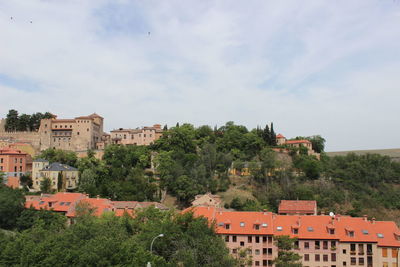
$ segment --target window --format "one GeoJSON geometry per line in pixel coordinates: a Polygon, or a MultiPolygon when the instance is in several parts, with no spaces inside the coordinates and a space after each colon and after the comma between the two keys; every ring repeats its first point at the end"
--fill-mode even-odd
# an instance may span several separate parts
{"type": "Polygon", "coordinates": [[[315,241],[315,249],[320,249],[320,241],[315,241]]]}
{"type": "Polygon", "coordinates": [[[230,228],[230,224],[225,224],[225,229],[229,230],[230,228]]]}
{"type": "Polygon", "coordinates": [[[260,229],[260,225],[258,224],[254,224],[254,228],[255,230],[259,230],[260,229]]]}
{"type": "Polygon", "coordinates": [[[358,244],[358,254],[360,255],[364,255],[364,245],[362,244],[358,244]]]}
{"type": "Polygon", "coordinates": [[[244,242],[242,240],[240,243],[240,246],[244,246],[244,242]]]}
{"type": "Polygon", "coordinates": [[[377,233],[377,237],[380,238],[384,238],[384,235],[381,233],[377,233]]]}
{"type": "Polygon", "coordinates": [[[262,223],[262,227],[265,228],[268,226],[267,223],[262,223]]]}
{"type": "Polygon", "coordinates": [[[372,245],[371,244],[367,244],[367,253],[368,255],[372,255],[372,245]]]}
{"type": "Polygon", "coordinates": [[[350,237],[354,237],[354,231],[348,231],[348,236],[350,237]]]}
{"type": "Polygon", "coordinates": [[[283,229],[283,227],[279,226],[275,229],[277,229],[277,231],[282,231],[283,229]]]}
{"type": "Polygon", "coordinates": [[[365,258],[361,257],[359,259],[359,265],[364,265],[364,259],[365,258]]]}
{"type": "Polygon", "coordinates": [[[260,266],[260,262],[259,261],[255,261],[255,266],[260,266]]]}
{"type": "Polygon", "coordinates": [[[331,241],[331,248],[336,248],[336,241],[331,241]]]}
{"type": "Polygon", "coordinates": [[[244,222],[240,222],[240,227],[244,227],[245,225],[245,223],[244,222]]]}
{"type": "Polygon", "coordinates": [[[252,243],[252,236],[248,236],[248,243],[252,243]]]}
{"type": "Polygon", "coordinates": [[[347,262],[344,261],[343,264],[343,266],[347,266],[347,262]]]}
{"type": "Polygon", "coordinates": [[[304,254],[304,261],[309,261],[309,254],[304,254]]]}
{"type": "Polygon", "coordinates": [[[255,255],[260,255],[260,250],[259,249],[255,249],[255,255]]]}
{"type": "Polygon", "coordinates": [[[346,252],[346,249],[343,249],[343,254],[346,254],[347,250],[346,252]]]}
{"type": "Polygon", "coordinates": [[[309,242],[304,242],[304,247],[305,249],[309,249],[309,242]]]}
{"type": "Polygon", "coordinates": [[[78,133],[77,131],[77,135],[80,135],[79,131],[78,133]]]}
{"type": "Polygon", "coordinates": [[[331,229],[333,228],[329,229],[329,233],[332,235],[336,234],[335,233],[335,229],[331,229]]]}
{"type": "Polygon", "coordinates": [[[313,227],[307,227],[307,231],[312,232],[314,231],[313,227]]]}
{"type": "Polygon", "coordinates": [[[392,258],[397,258],[398,254],[398,249],[396,248],[392,248],[392,258]]]}
{"type": "Polygon", "coordinates": [[[323,241],[323,249],[328,249],[328,241],[323,241]]]}
{"type": "Polygon", "coordinates": [[[267,253],[267,248],[263,248],[263,255],[266,255],[267,253]]]}
{"type": "Polygon", "coordinates": [[[0,161],[0,163],[3,163],[3,158],[1,158],[0,161]]]}
{"type": "Polygon", "coordinates": [[[89,128],[87,128],[87,132],[89,132],[89,128]]]}
{"type": "Polygon", "coordinates": [[[263,260],[263,266],[267,266],[268,263],[267,260],[263,260]]]}
{"type": "Polygon", "coordinates": [[[355,257],[351,257],[350,259],[351,263],[351,265],[356,265],[356,258],[355,257]]]}
{"type": "Polygon", "coordinates": [[[387,248],[382,248],[382,257],[387,257],[387,248]]]}
{"type": "Polygon", "coordinates": [[[17,157],[16,159],[15,157],[14,162],[17,163],[18,161],[17,157]]]}
{"type": "Polygon", "coordinates": [[[237,249],[232,249],[232,253],[235,254],[237,253],[237,249]]]}
{"type": "Polygon", "coordinates": [[[237,242],[237,236],[232,236],[232,242],[237,242]]]}
{"type": "Polygon", "coordinates": [[[323,261],[326,262],[328,261],[328,256],[329,255],[325,254],[323,256],[323,261]]]}
{"type": "Polygon", "coordinates": [[[315,261],[318,261],[319,263],[320,259],[320,255],[319,254],[315,254],[315,261]]]}
{"type": "Polygon", "coordinates": [[[336,253],[331,253],[331,261],[334,262],[336,261],[336,253]]]}
{"type": "Polygon", "coordinates": [[[369,231],[368,233],[368,230],[362,230],[362,232],[364,235],[368,235],[369,231]]]}
{"type": "Polygon", "coordinates": [[[14,166],[14,172],[17,172],[17,166],[14,166]]]}
{"type": "Polygon", "coordinates": [[[293,234],[298,234],[298,228],[293,228],[293,234]]]}
{"type": "Polygon", "coordinates": [[[272,255],[272,248],[268,248],[268,255],[272,255]]]}
{"type": "Polygon", "coordinates": [[[356,244],[350,244],[350,250],[351,254],[355,253],[356,249],[356,244]]]}
{"type": "Polygon", "coordinates": [[[265,236],[263,236],[263,243],[267,242],[267,237],[265,236]]]}
{"type": "Polygon", "coordinates": [[[20,159],[20,163],[22,163],[23,159],[21,157],[20,159]]]}
{"type": "Polygon", "coordinates": [[[229,242],[229,235],[228,235],[226,236],[225,237],[225,242],[229,242]]]}
{"type": "Polygon", "coordinates": [[[256,236],[255,239],[256,243],[260,243],[260,240],[259,236],[256,236]]]}

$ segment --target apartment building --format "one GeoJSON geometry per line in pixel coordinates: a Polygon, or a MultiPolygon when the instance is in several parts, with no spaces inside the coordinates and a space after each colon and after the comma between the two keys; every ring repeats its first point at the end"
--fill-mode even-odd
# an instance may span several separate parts
{"type": "Polygon", "coordinates": [[[156,124],[151,127],[145,127],[134,129],[125,129],[121,128],[114,130],[110,131],[111,137],[111,143],[115,144],[130,145],[149,145],[153,143],[161,137],[163,131],[160,124],[156,124]]]}
{"type": "Polygon", "coordinates": [[[50,164],[47,160],[41,159],[37,159],[32,162],[32,186],[35,191],[40,191],[41,181],[46,178],[50,179],[51,183],[51,189],[57,191],[63,191],[75,189],[77,188],[79,181],[79,171],[75,168],[68,165],[55,162],[50,164]]]}
{"type": "Polygon", "coordinates": [[[394,222],[369,220],[365,218],[356,218],[344,216],[310,215],[279,215],[268,212],[244,212],[226,211],[213,207],[194,207],[186,211],[192,210],[196,216],[203,216],[216,223],[216,231],[225,241],[231,253],[236,257],[241,250],[247,250],[253,266],[274,266],[273,261],[278,255],[278,250],[274,242],[276,236],[287,235],[293,238],[297,238],[294,251],[300,255],[303,266],[308,267],[330,267],[353,266],[378,267],[399,267],[400,230],[394,222]]]}
{"type": "Polygon", "coordinates": [[[2,148],[0,151],[0,171],[4,173],[4,177],[3,182],[7,185],[14,188],[18,188],[20,185],[20,177],[26,173],[27,159],[28,154],[20,150],[15,149],[11,148],[2,148]]]}

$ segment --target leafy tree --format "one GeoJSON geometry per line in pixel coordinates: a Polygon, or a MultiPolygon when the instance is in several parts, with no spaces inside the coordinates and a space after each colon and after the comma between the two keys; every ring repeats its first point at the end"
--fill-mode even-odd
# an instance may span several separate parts
{"type": "Polygon", "coordinates": [[[97,194],[96,181],[96,173],[91,169],[85,169],[81,175],[80,176],[78,190],[80,192],[84,192],[92,196],[96,195],[97,194]]]}
{"type": "Polygon", "coordinates": [[[55,227],[57,229],[63,228],[66,224],[66,217],[62,215],[52,211],[41,209],[42,210],[37,210],[32,207],[28,209],[24,209],[19,217],[18,217],[16,225],[18,230],[20,231],[32,228],[36,224],[41,224],[47,228],[51,228],[55,227]]]}
{"type": "Polygon", "coordinates": [[[45,179],[41,180],[40,185],[40,191],[43,193],[51,193],[52,189],[51,188],[51,183],[52,183],[50,179],[48,178],[43,178],[45,179]]]}
{"type": "Polygon", "coordinates": [[[18,111],[13,109],[10,109],[6,117],[6,121],[5,126],[6,131],[16,131],[18,128],[18,111]]]}
{"type": "Polygon", "coordinates": [[[274,262],[276,266],[277,267],[301,267],[302,265],[300,262],[301,256],[298,254],[292,251],[294,248],[294,244],[297,239],[293,238],[290,238],[290,237],[286,235],[281,235],[283,236],[279,236],[275,237],[275,245],[277,246],[278,250],[278,255],[274,262]]]}
{"type": "Polygon", "coordinates": [[[43,150],[40,155],[37,156],[37,158],[47,159],[50,163],[57,162],[75,167],[77,167],[77,163],[78,161],[77,156],[75,152],[58,149],[48,148],[50,149],[43,150]]]}
{"type": "Polygon", "coordinates": [[[10,188],[0,183],[0,228],[9,229],[13,229],[16,225],[17,218],[19,217],[24,208],[25,199],[23,195],[20,190],[10,188]]]}

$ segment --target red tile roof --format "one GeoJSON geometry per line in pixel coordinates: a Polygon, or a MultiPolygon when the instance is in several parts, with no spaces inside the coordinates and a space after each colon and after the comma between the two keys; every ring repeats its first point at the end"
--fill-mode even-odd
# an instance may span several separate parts
{"type": "Polygon", "coordinates": [[[23,152],[23,151],[11,148],[4,148],[0,149],[0,155],[27,155],[27,153],[23,152]]]}
{"type": "Polygon", "coordinates": [[[76,206],[80,203],[87,203],[90,207],[95,208],[94,216],[99,216],[108,211],[115,212],[116,216],[122,216],[127,209],[128,214],[133,215],[135,209],[153,206],[162,210],[169,209],[160,203],[156,202],[119,201],[112,201],[108,199],[100,198],[89,198],[87,195],[79,193],[74,193],[61,192],[54,194],[44,194],[41,196],[25,196],[26,200],[25,205],[26,209],[32,207],[36,209],[42,209],[53,210],[57,212],[63,212],[68,217],[76,217],[76,206]]]}
{"type": "Polygon", "coordinates": [[[310,201],[300,200],[281,200],[278,210],[279,215],[280,214],[285,213],[298,213],[302,214],[307,213],[313,214],[316,212],[317,206],[317,202],[314,200],[310,201]]]}
{"type": "Polygon", "coordinates": [[[310,144],[312,143],[308,140],[290,140],[286,141],[286,144],[301,144],[305,143],[310,144]]]}
{"type": "Polygon", "coordinates": [[[275,137],[278,138],[286,138],[281,134],[279,134],[275,137]]]}
{"type": "Polygon", "coordinates": [[[277,215],[270,212],[248,212],[226,211],[212,207],[194,207],[183,211],[184,212],[192,211],[197,216],[204,216],[210,221],[214,221],[216,225],[216,231],[218,234],[251,235],[287,235],[301,239],[330,240],[337,240],[341,242],[366,242],[377,243],[378,246],[393,247],[400,247],[400,242],[399,237],[400,233],[399,229],[395,223],[390,221],[371,221],[364,218],[356,218],[344,216],[310,215],[277,215]],[[329,229],[334,229],[334,234],[329,233],[329,229]],[[293,228],[297,229],[298,233],[294,234],[293,228]],[[255,226],[255,223],[259,225],[258,230],[255,226]],[[353,230],[353,234],[348,232],[353,230]],[[229,223],[229,227],[225,226],[229,223]]]}

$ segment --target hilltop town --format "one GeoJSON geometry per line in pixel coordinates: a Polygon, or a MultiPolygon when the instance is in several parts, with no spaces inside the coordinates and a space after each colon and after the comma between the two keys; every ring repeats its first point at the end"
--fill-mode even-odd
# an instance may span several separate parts
{"type": "MultiPolygon", "coordinates": [[[[7,220],[0,220],[0,228],[16,230],[27,236],[34,232],[24,231],[35,226],[37,220],[56,229],[60,239],[66,238],[77,225],[95,225],[100,228],[112,221],[117,225],[141,224],[141,220],[154,222],[154,228],[145,230],[156,236],[156,229],[163,228],[163,232],[172,235],[164,224],[166,219],[170,225],[180,224],[175,219],[200,222],[205,232],[211,226],[212,231],[207,234],[216,243],[213,252],[223,253],[215,260],[224,266],[276,266],[284,249],[280,242],[287,242],[286,251],[292,251],[291,261],[308,266],[396,266],[399,261],[400,231],[396,224],[400,214],[399,192],[395,189],[400,183],[400,165],[389,157],[375,154],[358,155],[354,154],[330,157],[324,152],[324,139],[319,135],[288,138],[276,132],[272,123],[250,130],[243,126],[228,122],[219,128],[206,126],[195,127],[188,123],[168,128],[160,124],[138,128],[119,128],[106,133],[103,128],[104,118],[96,113],[72,118],[60,118],[50,113],[33,127],[10,122],[4,118],[0,125],[0,169],[2,176],[1,193],[8,199],[15,199],[8,208],[7,220]]],[[[131,228],[127,226],[120,234],[126,242],[131,228]]],[[[3,237],[5,246],[12,246],[14,241],[3,237]]],[[[145,256],[154,261],[166,261],[145,256]]],[[[52,242],[45,237],[41,242],[52,242]]],[[[183,237],[189,234],[181,229],[183,237]]]]}

